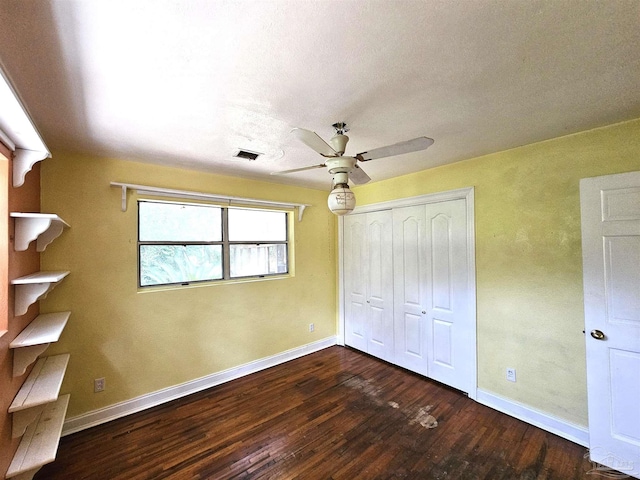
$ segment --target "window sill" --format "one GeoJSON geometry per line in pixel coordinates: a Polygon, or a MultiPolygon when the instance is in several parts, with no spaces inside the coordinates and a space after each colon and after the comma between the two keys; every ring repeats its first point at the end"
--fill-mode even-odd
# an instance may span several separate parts
{"type": "Polygon", "coordinates": [[[261,282],[268,281],[283,280],[295,277],[295,275],[291,273],[279,275],[270,275],[262,277],[246,277],[234,279],[197,282],[187,284],[159,285],[157,286],[137,287],[137,293],[150,293],[164,291],[170,291],[187,289],[239,284],[261,282]]]}

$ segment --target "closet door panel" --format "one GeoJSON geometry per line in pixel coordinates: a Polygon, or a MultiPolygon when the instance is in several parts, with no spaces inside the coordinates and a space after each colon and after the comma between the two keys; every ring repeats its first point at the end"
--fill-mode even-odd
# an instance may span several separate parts
{"type": "Polygon", "coordinates": [[[394,323],[396,364],[415,372],[426,375],[428,362],[426,348],[428,344],[426,323],[425,306],[426,291],[425,286],[425,250],[426,246],[425,237],[425,214],[424,205],[395,209],[393,213],[393,226],[394,290],[394,323]]]}
{"type": "Polygon", "coordinates": [[[375,356],[391,362],[394,358],[393,337],[393,275],[392,250],[392,211],[382,211],[366,214],[366,223],[367,266],[365,274],[367,285],[367,317],[369,328],[368,352],[375,356]]]}
{"type": "Polygon", "coordinates": [[[441,366],[453,368],[452,341],[452,330],[453,324],[450,322],[434,319],[433,324],[433,362],[441,366]]]}
{"type": "Polygon", "coordinates": [[[474,364],[468,356],[472,354],[472,349],[466,347],[468,343],[467,287],[468,283],[467,270],[466,212],[464,199],[426,205],[427,245],[427,263],[428,290],[426,307],[430,341],[428,373],[429,377],[468,392],[469,367],[474,364]]]}
{"type": "Polygon", "coordinates": [[[345,345],[367,352],[367,333],[368,327],[366,319],[367,315],[366,302],[366,282],[364,277],[366,264],[365,239],[366,226],[365,215],[351,215],[344,218],[344,235],[343,240],[344,264],[345,320],[345,345]]]}

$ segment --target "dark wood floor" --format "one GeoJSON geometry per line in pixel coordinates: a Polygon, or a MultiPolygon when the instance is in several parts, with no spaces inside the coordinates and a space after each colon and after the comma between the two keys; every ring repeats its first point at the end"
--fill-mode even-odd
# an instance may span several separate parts
{"type": "Polygon", "coordinates": [[[332,347],[322,351],[167,404],[62,438],[56,462],[46,466],[36,475],[35,480],[120,479],[124,480],[163,479],[345,479],[420,479],[561,480],[593,478],[585,473],[592,467],[585,457],[585,448],[478,404],[459,392],[347,348],[332,347]]]}

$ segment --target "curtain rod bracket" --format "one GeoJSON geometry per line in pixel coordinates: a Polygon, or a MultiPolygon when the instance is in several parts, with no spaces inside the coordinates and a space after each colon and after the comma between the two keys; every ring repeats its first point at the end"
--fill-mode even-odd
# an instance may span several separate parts
{"type": "Polygon", "coordinates": [[[126,212],[127,208],[127,185],[123,184],[121,185],[122,189],[122,200],[121,208],[122,212],[126,212]]]}

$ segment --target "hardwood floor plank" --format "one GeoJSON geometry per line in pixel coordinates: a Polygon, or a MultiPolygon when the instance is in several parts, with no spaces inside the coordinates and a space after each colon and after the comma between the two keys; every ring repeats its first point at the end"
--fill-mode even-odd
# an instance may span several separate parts
{"type": "Polygon", "coordinates": [[[369,480],[377,479],[564,480],[585,478],[590,464],[584,457],[586,449],[472,401],[460,392],[348,348],[332,347],[287,363],[136,414],[65,437],[61,440],[57,461],[46,466],[36,475],[35,480],[131,480],[188,479],[369,480]]]}

